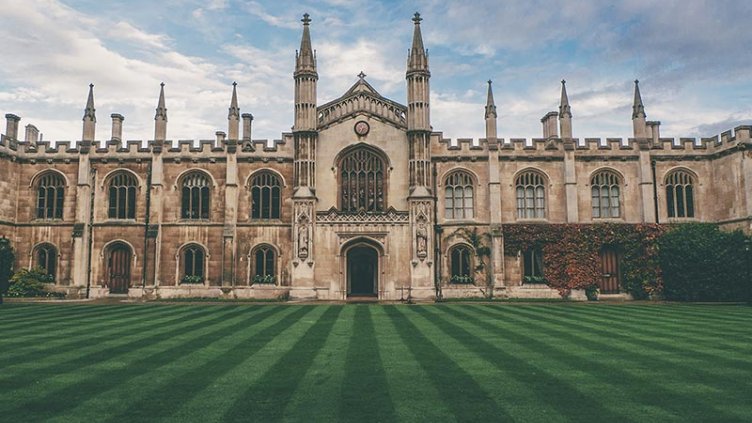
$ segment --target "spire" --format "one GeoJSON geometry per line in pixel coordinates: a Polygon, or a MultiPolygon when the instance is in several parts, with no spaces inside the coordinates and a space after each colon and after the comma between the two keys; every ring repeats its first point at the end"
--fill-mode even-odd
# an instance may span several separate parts
{"type": "Polygon", "coordinates": [[[566,89],[566,81],[562,79],[561,83],[562,85],[561,92],[561,96],[559,110],[559,114],[560,118],[567,117],[572,118],[571,110],[566,89]]]}
{"type": "Polygon", "coordinates": [[[427,52],[424,47],[420,26],[422,19],[417,11],[413,16],[414,30],[411,50],[410,51],[408,61],[408,72],[420,70],[428,70],[428,63],[427,52]]]}
{"type": "Polygon", "coordinates": [[[89,90],[87,102],[83,118],[85,121],[88,117],[91,121],[96,122],[94,102],[94,97],[93,90],[94,84],[89,84],[89,90]]]}
{"type": "Polygon", "coordinates": [[[485,117],[487,118],[491,117],[496,118],[497,116],[496,108],[493,96],[492,87],[492,82],[490,79],[486,82],[488,83],[487,98],[487,102],[485,108],[485,117]]]}
{"type": "Polygon", "coordinates": [[[94,85],[90,83],[87,102],[83,117],[83,122],[82,141],[93,141],[95,137],[95,126],[96,120],[95,113],[94,100],[93,89],[94,85]]]}
{"type": "Polygon", "coordinates": [[[165,105],[165,101],[164,88],[165,84],[162,82],[160,85],[161,88],[158,103],[158,105],[156,109],[155,120],[162,118],[166,121],[167,119],[167,113],[166,115],[167,110],[165,105]]]}
{"type": "Polygon", "coordinates": [[[237,86],[237,82],[233,82],[233,88],[231,101],[228,113],[228,140],[239,140],[240,110],[238,106],[236,86],[237,86]]]}
{"type": "Polygon", "coordinates": [[[303,32],[299,51],[296,55],[296,73],[306,71],[316,73],[316,61],[315,54],[312,48],[309,26],[311,21],[309,13],[305,13],[301,21],[303,24],[303,32]]]}
{"type": "Polygon", "coordinates": [[[165,104],[164,85],[163,81],[160,85],[160,93],[158,103],[156,110],[155,119],[155,141],[166,141],[167,110],[165,104]]]}
{"type": "Polygon", "coordinates": [[[237,83],[233,81],[233,88],[230,106],[229,109],[228,118],[232,118],[239,119],[239,110],[237,98],[237,93],[236,89],[237,83]]]}
{"type": "Polygon", "coordinates": [[[646,118],[646,116],[639,88],[639,80],[635,80],[634,100],[633,107],[633,113],[632,118],[634,119],[638,117],[646,118]]]}

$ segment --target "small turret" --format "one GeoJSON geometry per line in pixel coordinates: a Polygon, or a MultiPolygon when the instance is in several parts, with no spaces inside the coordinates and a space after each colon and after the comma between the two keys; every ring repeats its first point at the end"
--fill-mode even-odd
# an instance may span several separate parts
{"type": "Polygon", "coordinates": [[[294,74],[295,84],[295,121],[293,131],[315,131],[317,126],[316,105],[317,102],[316,91],[318,76],[316,69],[316,60],[315,53],[312,48],[309,25],[311,21],[310,16],[306,13],[301,21],[303,24],[303,32],[300,47],[300,51],[296,52],[296,65],[294,74]]]}
{"type": "Polygon", "coordinates": [[[240,114],[240,110],[238,106],[237,94],[236,89],[237,83],[233,81],[233,88],[231,101],[228,113],[228,139],[237,141],[239,138],[240,114]]]}
{"type": "Polygon", "coordinates": [[[162,82],[160,85],[160,93],[158,103],[156,110],[155,119],[155,135],[154,139],[157,141],[166,141],[167,110],[165,104],[165,99],[164,88],[165,84],[162,82]]]}
{"type": "Polygon", "coordinates": [[[566,81],[562,80],[561,96],[559,110],[559,122],[561,138],[564,139],[572,139],[572,123],[571,121],[572,117],[571,110],[566,89],[566,81]]]}
{"type": "Polygon", "coordinates": [[[492,90],[492,81],[488,79],[487,100],[485,108],[486,137],[488,144],[496,144],[497,140],[497,113],[492,90]]]}
{"type": "Polygon", "coordinates": [[[639,139],[646,138],[647,134],[646,115],[639,87],[639,81],[635,80],[634,98],[632,119],[633,121],[634,138],[639,139]]]}
{"type": "Polygon", "coordinates": [[[423,43],[420,25],[422,19],[417,11],[412,20],[414,23],[414,30],[412,44],[408,59],[406,77],[407,81],[408,113],[408,131],[431,131],[430,118],[430,91],[429,84],[430,74],[428,62],[428,56],[423,43]]]}
{"type": "Polygon", "coordinates": [[[95,127],[96,121],[93,90],[94,85],[90,83],[87,102],[83,117],[83,128],[82,141],[93,141],[95,137],[95,127]]]}

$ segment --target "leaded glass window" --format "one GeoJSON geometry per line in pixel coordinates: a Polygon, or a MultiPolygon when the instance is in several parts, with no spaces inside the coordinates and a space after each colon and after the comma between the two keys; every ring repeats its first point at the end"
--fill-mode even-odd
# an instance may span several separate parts
{"type": "Polygon", "coordinates": [[[385,190],[384,175],[386,168],[384,161],[379,155],[367,148],[359,148],[345,155],[340,162],[340,202],[341,210],[345,212],[357,212],[362,210],[368,212],[385,211],[385,190]]]}
{"type": "Polygon", "coordinates": [[[50,172],[45,174],[40,178],[37,191],[37,204],[36,217],[39,219],[62,219],[63,215],[64,195],[64,190],[65,182],[63,177],[59,174],[55,172],[50,172]]]}
{"type": "Polygon", "coordinates": [[[474,215],[473,202],[474,191],[473,180],[469,173],[462,171],[456,171],[447,176],[445,183],[445,218],[450,219],[472,219],[474,215]]]}
{"type": "Polygon", "coordinates": [[[184,219],[209,219],[210,189],[209,178],[202,172],[191,172],[183,178],[182,185],[181,217],[184,219]]]}
{"type": "Polygon", "coordinates": [[[666,196],[668,217],[673,218],[692,218],[695,216],[694,207],[694,178],[689,172],[682,170],[677,170],[670,173],[666,179],[666,196]]]}
{"type": "Polygon", "coordinates": [[[621,191],[619,177],[612,171],[605,170],[596,173],[591,179],[592,218],[617,218],[621,216],[620,209],[621,191]]]}
{"type": "Polygon", "coordinates": [[[532,171],[527,171],[517,176],[516,183],[517,215],[519,219],[532,219],[534,218],[541,219],[545,218],[546,205],[545,200],[545,191],[544,178],[540,173],[532,171]]]}
{"type": "Polygon", "coordinates": [[[109,198],[108,217],[111,219],[135,219],[136,201],[136,192],[138,184],[135,176],[127,172],[119,172],[110,178],[109,187],[109,198]]]}
{"type": "Polygon", "coordinates": [[[251,184],[251,219],[280,219],[281,185],[279,178],[271,172],[263,172],[253,176],[251,184]]]}

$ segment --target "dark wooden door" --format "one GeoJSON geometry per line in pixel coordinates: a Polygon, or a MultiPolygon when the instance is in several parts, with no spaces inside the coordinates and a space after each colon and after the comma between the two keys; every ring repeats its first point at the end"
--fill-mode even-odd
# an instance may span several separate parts
{"type": "Polygon", "coordinates": [[[119,244],[113,247],[110,251],[108,262],[108,266],[109,276],[108,281],[111,293],[127,293],[130,284],[131,264],[131,254],[130,250],[127,246],[119,244]]]}
{"type": "Polygon", "coordinates": [[[349,295],[368,296],[377,295],[376,287],[377,265],[378,258],[377,253],[373,248],[365,247],[354,247],[348,251],[347,256],[348,267],[349,291],[349,295]]]}
{"type": "Polygon", "coordinates": [[[600,253],[602,273],[601,282],[599,283],[600,293],[609,294],[619,293],[620,281],[620,276],[619,255],[617,250],[612,247],[604,247],[600,253]]]}

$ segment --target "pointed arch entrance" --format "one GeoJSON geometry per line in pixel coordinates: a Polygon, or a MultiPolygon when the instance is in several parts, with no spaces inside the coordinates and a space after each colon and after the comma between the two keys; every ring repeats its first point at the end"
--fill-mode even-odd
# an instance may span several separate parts
{"type": "Polygon", "coordinates": [[[107,285],[110,289],[110,293],[115,294],[123,294],[127,293],[130,285],[131,275],[132,252],[130,246],[121,242],[117,242],[109,246],[106,256],[107,272],[107,285]]]}
{"type": "Polygon", "coordinates": [[[370,296],[377,297],[379,292],[379,284],[381,247],[368,239],[360,239],[349,243],[344,249],[345,265],[346,291],[348,297],[357,296],[370,296]]]}

